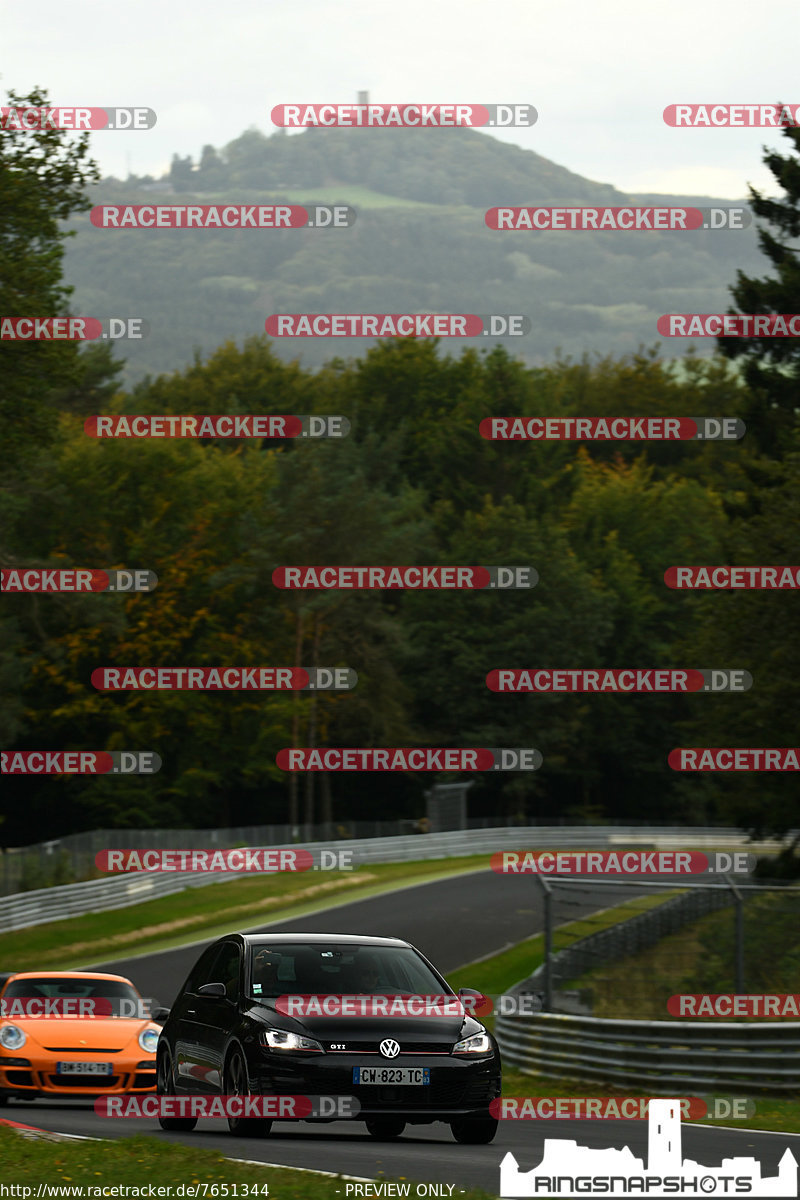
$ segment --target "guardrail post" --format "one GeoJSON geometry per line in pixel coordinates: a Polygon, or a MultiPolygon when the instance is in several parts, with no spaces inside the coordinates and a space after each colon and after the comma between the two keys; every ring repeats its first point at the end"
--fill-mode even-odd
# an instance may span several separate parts
{"type": "Polygon", "coordinates": [[[544,1011],[551,1012],[553,1008],[553,985],[552,972],[553,944],[552,893],[552,887],[540,873],[535,876],[541,885],[544,893],[544,953],[545,957],[544,966],[545,995],[544,1006],[544,1011]]]}
{"type": "Polygon", "coordinates": [[[744,933],[743,910],[743,896],[729,875],[725,875],[724,877],[734,897],[735,909],[735,992],[743,995],[745,991],[744,976],[744,933]]]}

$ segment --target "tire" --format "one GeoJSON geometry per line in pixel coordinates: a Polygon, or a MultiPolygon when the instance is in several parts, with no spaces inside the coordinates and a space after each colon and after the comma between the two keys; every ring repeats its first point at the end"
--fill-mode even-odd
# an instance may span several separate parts
{"type": "Polygon", "coordinates": [[[484,1145],[492,1142],[497,1132],[499,1122],[496,1118],[486,1117],[486,1118],[458,1120],[451,1122],[451,1131],[456,1142],[467,1145],[484,1145]]]}
{"type": "Polygon", "coordinates": [[[8,1096],[2,1092],[0,1092],[0,1107],[5,1107],[8,1102],[8,1096]]]}
{"type": "MultiPolygon", "coordinates": [[[[246,1069],[244,1061],[239,1051],[235,1050],[228,1059],[224,1076],[225,1086],[224,1091],[227,1096],[249,1095],[246,1069]]],[[[271,1129],[272,1119],[249,1117],[228,1117],[228,1125],[230,1133],[235,1136],[246,1137],[260,1137],[268,1135],[271,1129]]]]}
{"type": "MultiPolygon", "coordinates": [[[[168,1050],[164,1050],[158,1058],[156,1091],[158,1095],[175,1095],[174,1079],[171,1058],[168,1050]]],[[[197,1118],[159,1116],[158,1120],[161,1128],[167,1131],[178,1131],[187,1132],[193,1130],[197,1123],[197,1118]]]]}
{"type": "Polygon", "coordinates": [[[385,1117],[368,1118],[365,1122],[368,1133],[373,1137],[379,1140],[387,1141],[396,1139],[405,1131],[406,1123],[402,1118],[389,1116],[385,1117]]]}

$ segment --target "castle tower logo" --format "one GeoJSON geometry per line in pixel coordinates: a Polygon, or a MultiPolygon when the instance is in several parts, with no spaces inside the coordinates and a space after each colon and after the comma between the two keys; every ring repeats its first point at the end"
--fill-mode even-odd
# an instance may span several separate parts
{"type": "Polygon", "coordinates": [[[541,1164],[529,1171],[521,1172],[513,1154],[507,1152],[500,1165],[500,1197],[574,1196],[581,1195],[672,1197],[729,1196],[742,1195],[773,1198],[798,1197],[798,1163],[789,1147],[780,1159],[777,1176],[762,1177],[760,1161],[752,1157],[725,1158],[719,1167],[708,1167],[689,1159],[682,1159],[680,1101],[671,1099],[652,1099],[649,1104],[647,1165],[627,1148],[592,1149],[566,1139],[545,1139],[541,1164]]]}

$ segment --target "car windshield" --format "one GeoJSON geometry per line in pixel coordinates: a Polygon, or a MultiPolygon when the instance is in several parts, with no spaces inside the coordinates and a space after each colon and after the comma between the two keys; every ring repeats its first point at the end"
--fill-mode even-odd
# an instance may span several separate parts
{"type": "Polygon", "coordinates": [[[133,1016],[138,1013],[143,1000],[132,985],[122,980],[63,978],[42,976],[15,979],[8,982],[2,993],[2,1005],[5,1010],[14,1009],[13,1001],[17,1000],[23,1014],[29,1006],[24,1002],[46,1000],[53,1003],[43,1006],[37,1003],[35,1015],[46,1015],[51,1012],[55,1015],[133,1016]],[[91,1002],[81,1006],[80,1001],[91,1002]]]}
{"type": "Polygon", "coordinates": [[[414,950],[406,947],[378,947],[370,945],[282,944],[265,942],[252,944],[248,967],[248,994],[255,999],[291,994],[314,995],[346,995],[362,993],[393,995],[452,995],[452,991],[438,979],[414,950]]]}

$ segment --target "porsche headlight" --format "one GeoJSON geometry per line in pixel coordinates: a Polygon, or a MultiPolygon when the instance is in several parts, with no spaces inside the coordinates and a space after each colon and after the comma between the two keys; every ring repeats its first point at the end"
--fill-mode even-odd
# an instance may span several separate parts
{"type": "Polygon", "coordinates": [[[0,1027],[0,1046],[8,1050],[15,1050],[20,1048],[26,1043],[26,1035],[24,1031],[17,1026],[8,1024],[0,1027]]]}
{"type": "Polygon", "coordinates": [[[464,1053],[471,1054],[484,1054],[491,1053],[492,1049],[491,1043],[487,1033],[483,1031],[462,1040],[455,1044],[451,1053],[458,1054],[464,1053]]]}
{"type": "Polygon", "coordinates": [[[266,1048],[272,1050],[324,1052],[322,1045],[316,1040],[288,1031],[273,1029],[260,1031],[260,1043],[266,1048]]]}
{"type": "Polygon", "coordinates": [[[138,1036],[138,1043],[142,1050],[149,1054],[155,1054],[160,1031],[148,1028],[141,1031],[138,1036]]]}

